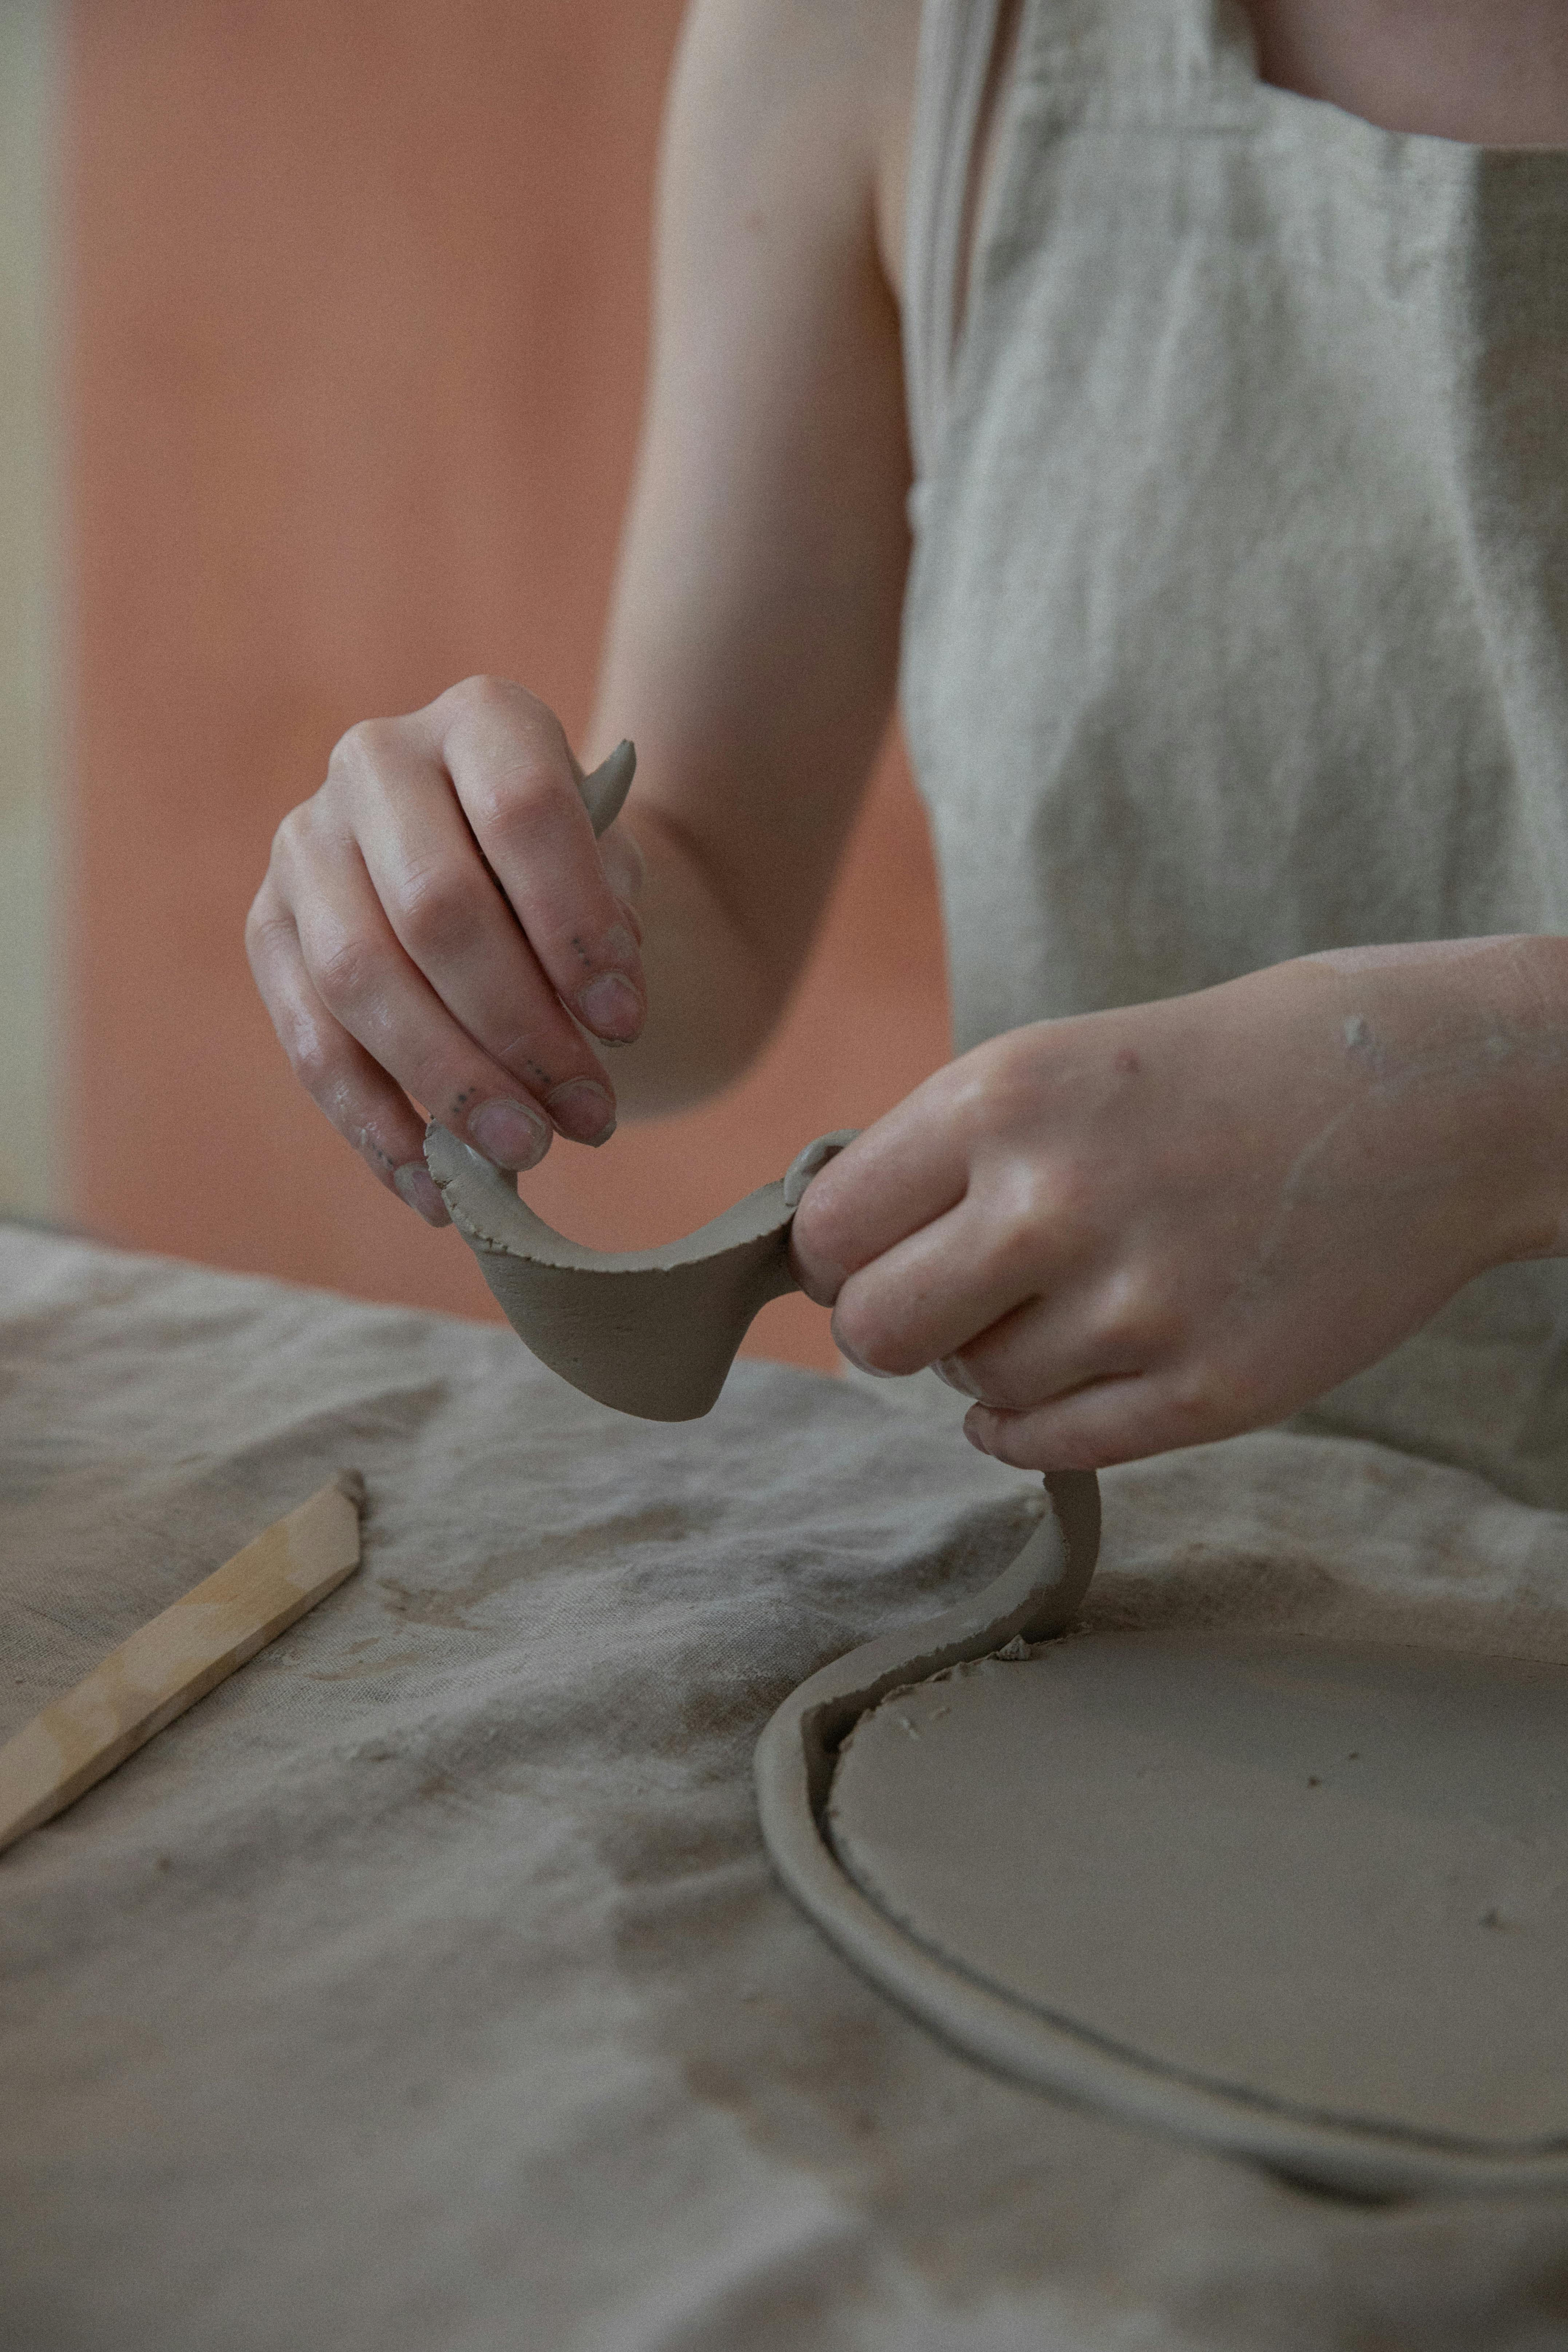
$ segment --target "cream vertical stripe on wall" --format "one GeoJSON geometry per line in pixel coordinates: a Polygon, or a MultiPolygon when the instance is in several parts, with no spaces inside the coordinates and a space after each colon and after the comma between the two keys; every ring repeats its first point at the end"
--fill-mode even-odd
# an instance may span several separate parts
{"type": "Polygon", "coordinates": [[[54,341],[58,278],[54,264],[58,0],[0,0],[0,1209],[45,1213],[60,1206],[56,1128],[58,1057],[64,1027],[59,1006],[58,685],[58,418],[54,341]]]}

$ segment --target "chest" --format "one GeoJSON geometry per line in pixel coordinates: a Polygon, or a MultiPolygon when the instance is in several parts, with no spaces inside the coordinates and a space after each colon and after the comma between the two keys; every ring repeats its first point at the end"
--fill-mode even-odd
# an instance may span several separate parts
{"type": "Polygon", "coordinates": [[[1421,133],[1477,144],[1512,146],[1568,144],[1568,13],[1558,0],[1241,0],[1254,30],[1262,78],[1278,87],[1331,102],[1385,129],[1421,133]]]}
{"type": "MultiPolygon", "coordinates": [[[[1479,145],[1568,147],[1568,6],[1561,0],[1230,0],[1250,28],[1261,79],[1274,87],[1321,100],[1376,126],[1479,145]]],[[[879,51],[879,155],[876,178],[879,243],[889,280],[901,299],[910,113],[915,97],[921,0],[902,0],[889,12],[879,51]]],[[[958,269],[959,315],[996,152],[1026,0],[1002,0],[994,19],[994,47],[970,152],[958,269]]]]}

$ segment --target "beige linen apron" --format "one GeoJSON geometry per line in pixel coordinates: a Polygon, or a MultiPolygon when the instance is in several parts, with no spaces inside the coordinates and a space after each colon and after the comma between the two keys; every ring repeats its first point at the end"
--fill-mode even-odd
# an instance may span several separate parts
{"type": "MultiPolygon", "coordinates": [[[[954,294],[971,151],[995,31],[996,0],[927,0],[911,152],[905,339],[917,481],[900,693],[942,869],[959,1050],[1018,1024],[1189,992],[1315,949],[1568,927],[1568,152],[1490,150],[1390,131],[1259,82],[1247,20],[1226,0],[1026,0],[960,332],[954,294]]],[[[1317,1407],[1311,1422],[1479,1469],[1521,1500],[1568,1507],[1568,1264],[1507,1266],[1470,1285],[1424,1332],[1317,1407]]]]}

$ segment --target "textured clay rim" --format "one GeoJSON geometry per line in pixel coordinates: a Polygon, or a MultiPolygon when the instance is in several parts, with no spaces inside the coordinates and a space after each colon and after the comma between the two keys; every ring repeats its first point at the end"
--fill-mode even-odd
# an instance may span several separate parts
{"type": "Polygon", "coordinates": [[[1046,1479],[1050,1512],[1002,1577],[973,1600],[917,1628],[864,1644],[809,1677],[776,1709],[755,1749],[755,1786],[763,1840],[780,1882],[844,1957],[943,2041],[1002,2075],[1231,2154],[1249,2157],[1281,2173],[1363,2198],[1561,2189],[1568,2181],[1568,2144],[1536,2143],[1510,2151],[1320,2114],[1176,2071],[1063,2017],[1054,2017],[968,1977],[889,1917],[847,1876],[831,1846],[825,1813],[838,1750],[857,1721],[890,1691],[994,1651],[1015,1637],[1037,1642],[1066,1630],[1089,1584],[1098,1552],[1100,1501],[1093,1473],[1065,1473],[1046,1479]],[[955,2021],[951,2007],[955,1979],[965,1988],[962,2015],[955,2021]]]}

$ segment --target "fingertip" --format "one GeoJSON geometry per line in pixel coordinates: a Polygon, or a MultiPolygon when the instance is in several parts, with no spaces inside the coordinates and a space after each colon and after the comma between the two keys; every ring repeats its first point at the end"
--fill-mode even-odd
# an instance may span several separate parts
{"type": "Polygon", "coordinates": [[[398,1194],[428,1225],[437,1229],[450,1225],[451,1219],[439,1190],[422,1160],[409,1160],[393,1171],[392,1183],[398,1194]]]}
{"type": "Polygon", "coordinates": [[[797,1246],[795,1229],[792,1225],[789,1250],[789,1263],[791,1273],[803,1294],[816,1305],[830,1309],[835,1307],[847,1276],[820,1261],[804,1258],[797,1246]]]}
{"type": "Polygon", "coordinates": [[[545,1105],[559,1130],[572,1139],[591,1146],[599,1146],[609,1140],[616,1127],[616,1106],[610,1093],[595,1080],[578,1079],[563,1083],[545,1097],[545,1105]]]}
{"type": "Polygon", "coordinates": [[[551,1148],[552,1129],[542,1115],[531,1105],[499,1097],[485,1103],[467,1117],[468,1140],[494,1165],[510,1173],[531,1170],[543,1159],[551,1148]]]}
{"type": "Polygon", "coordinates": [[[963,1433],[974,1448],[1008,1467],[1044,1475],[1068,1471],[1097,1471],[1163,1448],[1136,1442],[1125,1427],[1076,1409],[1075,1399],[1062,1404],[1019,1411],[977,1405],[964,1417],[963,1433]]]}
{"type": "Polygon", "coordinates": [[[815,1304],[829,1309],[836,1307],[848,1273],[812,1244],[813,1217],[806,1213],[806,1195],[796,1207],[789,1232],[789,1262],[792,1272],[802,1291],[815,1304]]]}
{"type": "Polygon", "coordinates": [[[797,1155],[784,1178],[784,1202],[795,1211],[790,1232],[790,1264],[802,1290],[816,1304],[834,1308],[857,1266],[838,1257],[832,1244],[839,1240],[843,1226],[832,1214],[840,1181],[837,1173],[844,1151],[858,1139],[858,1130],[841,1129],[818,1137],[797,1155]]]}
{"type": "Polygon", "coordinates": [[[899,1373],[870,1363],[851,1345],[843,1337],[835,1324],[832,1335],[836,1345],[842,1356],[858,1370],[869,1377],[879,1380],[889,1380],[903,1377],[899,1373]]]}
{"type": "Polygon", "coordinates": [[[592,1034],[607,1044],[627,1044],[634,1041],[642,1029],[646,1012],[641,995],[627,976],[618,971],[605,972],[581,991],[576,1001],[580,1016],[592,1034]]]}
{"type": "Polygon", "coordinates": [[[966,1414],[962,1427],[966,1437],[974,1449],[1005,1466],[1027,1471],[1040,1471],[1068,1466],[1058,1459],[1043,1460],[1037,1433],[1032,1427],[1036,1415],[977,1404],[966,1414]]]}

